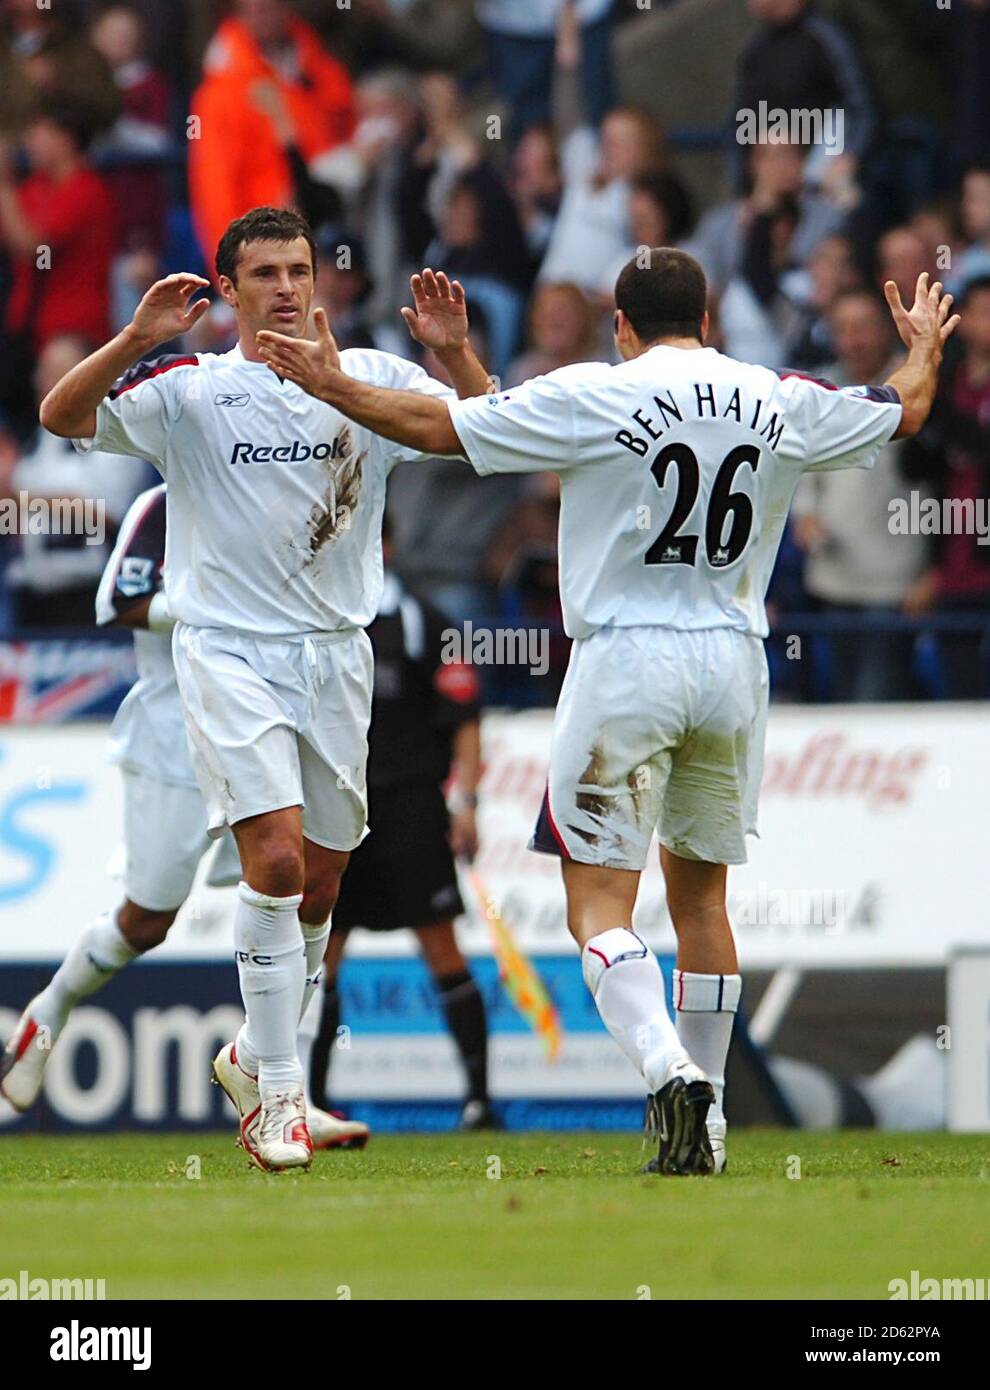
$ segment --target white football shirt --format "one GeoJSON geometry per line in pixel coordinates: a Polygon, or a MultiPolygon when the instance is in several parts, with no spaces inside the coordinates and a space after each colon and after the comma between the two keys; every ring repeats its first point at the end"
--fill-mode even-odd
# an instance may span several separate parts
{"type": "Polygon", "coordinates": [[[549,470],[559,473],[561,489],[559,556],[561,597],[566,631],[580,639],[605,626],[659,625],[688,631],[729,626],[764,638],[768,631],[764,600],[794,490],[804,470],[870,466],[900,424],[902,410],[892,389],[860,387],[840,391],[811,379],[738,362],[710,348],[695,350],[658,346],[616,367],[593,362],[563,368],[500,394],[450,402],[452,420],[467,458],[479,474],[549,470]]]}
{"type": "MultiPolygon", "coordinates": [[[[383,577],[380,539],[387,475],[396,462],[421,455],[370,433],[260,363],[250,362],[237,347],[228,353],[167,356],[138,364],[122,377],[97,409],[96,434],[75,446],[150,459],[167,481],[165,587],[170,610],[179,621],[196,626],[233,629],[254,635],[287,637],[366,626],[377,612],[383,577]]],[[[454,398],[453,392],[404,359],[374,350],[354,349],[340,354],[345,372],[371,384],[454,398]]]]}

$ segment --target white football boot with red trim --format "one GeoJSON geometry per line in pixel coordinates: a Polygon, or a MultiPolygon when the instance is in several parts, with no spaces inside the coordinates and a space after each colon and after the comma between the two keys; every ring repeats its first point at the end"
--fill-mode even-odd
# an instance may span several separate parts
{"type": "Polygon", "coordinates": [[[27,1111],[37,1099],[42,1087],[45,1067],[51,1054],[52,1042],[50,1031],[38,1024],[31,1012],[36,1001],[32,1000],[21,1015],[16,1028],[0,1056],[0,1094],[19,1112],[27,1111]]]}
{"type": "Polygon", "coordinates": [[[319,1151],[361,1149],[365,1147],[370,1136],[370,1129],[366,1124],[336,1116],[329,1112],[310,1105],[307,1110],[307,1121],[314,1150],[319,1151]]]}
{"type": "Polygon", "coordinates": [[[295,1085],[262,1098],[257,1143],[257,1160],[267,1171],[280,1171],[291,1168],[309,1168],[312,1159],[313,1147],[307,1123],[305,1094],[302,1085],[295,1085]]]}
{"type": "Polygon", "coordinates": [[[213,1061],[213,1079],[224,1091],[238,1112],[240,1133],[239,1142],[249,1157],[261,1168],[265,1168],[258,1154],[258,1133],[261,1111],[261,1100],[257,1076],[250,1074],[241,1067],[237,1058],[235,1042],[231,1042],[224,1047],[213,1061]]]}

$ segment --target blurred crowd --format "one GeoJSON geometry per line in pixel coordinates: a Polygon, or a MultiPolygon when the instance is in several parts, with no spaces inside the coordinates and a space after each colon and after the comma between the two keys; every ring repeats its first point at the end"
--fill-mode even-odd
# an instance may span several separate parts
{"type": "MultiPolygon", "coordinates": [[[[414,353],[399,314],[411,269],[432,264],[464,282],[478,351],[504,385],[584,359],[612,360],[612,287],[620,267],[643,246],[678,245],[698,256],[710,279],[714,344],[734,356],[847,384],[883,381],[900,351],[880,289],[891,278],[909,301],[920,270],[938,273],[964,305],[932,421],[918,440],[888,445],[872,472],[815,475],[802,481],[770,596],[779,634],[772,646],[778,699],[976,698],[990,691],[990,547],[976,530],[930,535],[891,531],[891,503],[915,495],[960,503],[959,515],[985,516],[990,486],[990,0],[960,0],[948,10],[920,0],[732,0],[752,18],[751,34],[727,67],[724,124],[701,134],[724,153],[723,197],[704,198],[689,172],[700,134],[686,111],[682,130],[664,129],[654,112],[655,90],[628,91],[617,55],[621,39],[679,0],[448,0],[235,0],[231,3],[0,0],[0,499],[102,497],[108,524],[103,546],[60,535],[0,534],[0,636],[90,624],[94,589],[123,510],[152,474],[142,463],[77,454],[37,426],[36,403],[62,372],[127,322],[147,286],[176,268],[212,274],[213,248],[230,219],[257,204],[295,205],[313,222],[320,251],[316,293],[341,345],[414,353]],[[842,150],[775,135],[762,143],[739,143],[737,111],[842,109],[842,150]],[[792,634],[802,635],[801,661],[789,660],[792,634]]],[[[560,626],[555,566],[558,499],[554,475],[479,480],[464,464],[439,460],[397,469],[390,496],[397,570],[455,620],[560,626]]],[[[233,344],[233,319],[218,299],[180,350],[225,351],[233,344]]],[[[567,654],[560,636],[541,695],[552,698],[567,654]]]]}

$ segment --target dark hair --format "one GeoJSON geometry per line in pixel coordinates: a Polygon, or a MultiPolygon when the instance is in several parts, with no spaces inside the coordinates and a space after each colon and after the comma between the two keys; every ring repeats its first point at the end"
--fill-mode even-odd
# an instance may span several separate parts
{"type": "Polygon", "coordinates": [[[96,133],[96,125],[88,109],[70,98],[59,97],[44,104],[32,112],[27,122],[28,126],[46,123],[52,125],[72,138],[78,153],[85,153],[96,133]]]}
{"type": "Polygon", "coordinates": [[[623,311],[640,340],[647,344],[663,337],[696,337],[700,340],[707,303],[707,284],[701,265],[690,255],[674,248],[661,247],[642,250],[628,262],[619,275],[615,289],[616,308],[623,311]]]}
{"type": "Polygon", "coordinates": [[[960,290],[958,308],[964,308],[975,294],[990,291],[990,275],[979,275],[965,282],[960,290]]]}
{"type": "Polygon", "coordinates": [[[645,194],[664,210],[668,223],[668,233],[673,244],[679,241],[689,232],[694,219],[690,200],[680,180],[668,173],[654,173],[639,176],[632,181],[632,190],[645,194]]]}
{"type": "Polygon", "coordinates": [[[215,266],[218,277],[225,276],[235,282],[240,249],[247,243],[263,241],[285,244],[301,237],[305,239],[309,247],[314,273],[317,259],[316,246],[311,228],[305,218],[295,212],[270,206],[255,207],[228,225],[217,247],[215,266]]]}

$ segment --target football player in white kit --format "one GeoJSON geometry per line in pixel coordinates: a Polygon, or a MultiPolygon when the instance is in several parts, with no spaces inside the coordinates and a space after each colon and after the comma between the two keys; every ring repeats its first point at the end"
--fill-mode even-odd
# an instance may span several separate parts
{"type": "MultiPolygon", "coordinates": [[[[123,520],[96,597],[96,622],[101,626],[116,624],[132,629],[138,678],[121,704],[111,725],[109,757],[121,770],[124,789],[124,900],[114,911],[102,914],[86,926],[46,988],[28,1003],[0,1058],[0,1092],[19,1112],[28,1110],[40,1094],[46,1065],[75,1005],[100,989],[130,962],[161,944],[192,888],[200,861],[211,846],[205,806],[190,759],[171,649],[172,619],[164,592],[163,575],[166,529],[166,487],[163,483],[137,496],[123,520]]],[[[341,1119],[309,1103],[306,1118],[315,1150],[362,1147],[370,1136],[367,1125],[341,1119]]],[[[222,841],[207,878],[215,886],[238,882],[241,871],[235,848],[222,841]]]]}
{"type": "Polygon", "coordinates": [[[755,831],[768,695],[764,598],[794,489],[804,470],[870,466],[886,441],[918,432],[931,408],[943,344],[958,322],[941,287],[920,276],[914,307],[906,312],[892,282],[885,292],[909,356],[884,388],[835,389],[807,378],[738,362],[705,345],[707,285],[699,264],[681,251],[657,248],[630,261],[616,281],[615,337],[622,363],[570,365],[500,394],[451,403],[376,389],[353,379],[329,340],[303,344],[267,330],[258,336],[267,363],[367,428],[428,453],[462,453],[479,474],[551,470],[560,474],[560,584],[566,632],[575,640],[554,723],[548,789],[531,847],[561,856],[570,930],[581,950],[584,976],[607,1029],[640,1072],[647,1087],[649,1128],[660,1140],[650,1171],[688,1175],[720,1171],[725,1161],[724,1068],[741,982],[725,900],[726,866],[746,861],[745,837],[755,831]],[[659,963],[631,928],[633,908],[653,831],[658,832],[669,909],[678,940],[672,1020],[665,1007],[659,963]]]}
{"type": "MultiPolygon", "coordinates": [[[[260,1167],[272,1170],[308,1166],[312,1152],[295,1030],[316,985],[329,931],[329,917],[349,853],[367,834],[365,779],[372,665],[365,627],[375,615],[383,580],[380,538],[387,474],[400,459],[420,456],[357,426],[265,367],[254,336],[266,327],[304,336],[310,321],[315,253],[310,227],[295,212],[259,207],[232,222],[218,245],[216,268],[220,292],[237,316],[240,340],[232,352],[144,359],[155,346],[191,329],[207,306],[189,299],[206,282],[194,275],[172,275],[149,289],[127,328],[64,377],[41,405],[42,423],[79,446],[149,458],[167,480],[166,596],[175,625],[172,650],[194,768],[207,805],[210,835],[232,826],[243,866],[235,925],[235,953],[246,1014],[245,1027],[214,1061],[215,1074],[239,1110],[243,1146],[260,1167]]],[[[413,280],[416,308],[402,311],[414,338],[437,351],[458,393],[484,392],[488,376],[469,347],[463,290],[428,271],[413,280]]],[[[376,383],[444,398],[455,393],[402,358],[370,349],[344,353],[349,372],[376,383]]]]}

